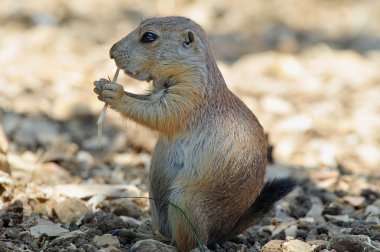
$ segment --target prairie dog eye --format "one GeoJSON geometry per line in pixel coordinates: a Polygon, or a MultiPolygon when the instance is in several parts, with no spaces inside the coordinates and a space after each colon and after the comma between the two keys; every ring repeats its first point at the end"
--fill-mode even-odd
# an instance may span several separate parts
{"type": "Polygon", "coordinates": [[[151,32],[147,32],[143,34],[140,40],[143,43],[150,43],[154,42],[157,38],[158,36],[155,34],[151,32]]]}

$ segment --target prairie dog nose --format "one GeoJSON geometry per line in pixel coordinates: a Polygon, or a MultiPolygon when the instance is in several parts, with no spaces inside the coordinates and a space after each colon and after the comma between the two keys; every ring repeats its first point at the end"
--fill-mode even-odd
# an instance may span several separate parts
{"type": "Polygon", "coordinates": [[[113,59],[114,59],[115,55],[115,52],[117,47],[117,43],[115,43],[111,48],[109,52],[110,58],[113,59]]]}

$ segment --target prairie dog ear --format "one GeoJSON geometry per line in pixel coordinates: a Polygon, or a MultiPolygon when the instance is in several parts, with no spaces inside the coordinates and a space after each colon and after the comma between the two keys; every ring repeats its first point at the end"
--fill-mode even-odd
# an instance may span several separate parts
{"type": "Polygon", "coordinates": [[[190,30],[186,30],[184,34],[184,39],[183,46],[186,48],[190,48],[195,46],[195,36],[194,32],[190,30]]]}

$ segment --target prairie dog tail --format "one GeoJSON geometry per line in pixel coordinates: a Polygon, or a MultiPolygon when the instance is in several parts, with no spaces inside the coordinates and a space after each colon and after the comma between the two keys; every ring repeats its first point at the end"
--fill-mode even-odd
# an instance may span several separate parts
{"type": "Polygon", "coordinates": [[[257,222],[261,218],[265,215],[264,214],[271,210],[275,203],[292,191],[297,184],[295,180],[290,178],[282,178],[280,179],[275,179],[271,181],[266,182],[261,192],[252,205],[239,219],[235,226],[230,233],[232,235],[227,238],[232,238],[237,235],[241,233],[248,228],[257,222]]]}

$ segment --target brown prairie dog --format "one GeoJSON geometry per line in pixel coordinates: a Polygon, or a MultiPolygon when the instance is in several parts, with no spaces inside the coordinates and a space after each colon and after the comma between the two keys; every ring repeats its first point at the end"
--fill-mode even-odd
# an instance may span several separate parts
{"type": "MultiPolygon", "coordinates": [[[[142,23],[138,28],[112,46],[109,56],[115,60],[117,66],[130,76],[139,80],[152,81],[153,87],[150,93],[141,95],[124,92],[123,87],[119,84],[102,79],[95,82],[95,92],[99,95],[99,99],[126,117],[159,132],[159,138],[152,158],[150,172],[150,198],[163,199],[177,205],[184,211],[199,234],[203,244],[210,244],[232,238],[252,225],[280,199],[296,186],[292,179],[280,179],[264,184],[267,145],[262,127],[253,113],[228,89],[216,63],[204,30],[197,24],[189,19],[181,17],[150,18],[142,23]]],[[[172,239],[180,251],[187,251],[197,246],[196,240],[190,228],[175,209],[159,201],[151,201],[153,225],[162,234],[172,239]]]]}

